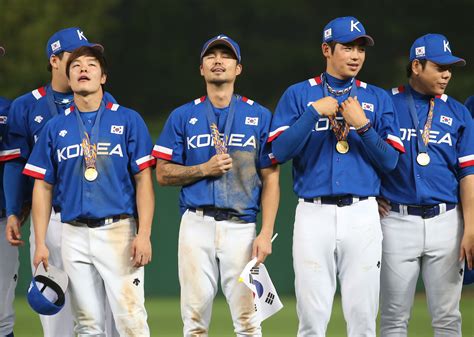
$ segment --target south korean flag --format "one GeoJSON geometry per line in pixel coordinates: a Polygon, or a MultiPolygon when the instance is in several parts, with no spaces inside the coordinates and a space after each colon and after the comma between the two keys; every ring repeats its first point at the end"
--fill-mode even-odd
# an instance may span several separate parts
{"type": "Polygon", "coordinates": [[[255,256],[245,267],[240,275],[239,282],[243,282],[254,294],[254,299],[255,309],[259,315],[261,321],[262,321],[273,315],[284,307],[279,298],[275,288],[263,263],[258,266],[255,266],[257,259],[255,256]]]}

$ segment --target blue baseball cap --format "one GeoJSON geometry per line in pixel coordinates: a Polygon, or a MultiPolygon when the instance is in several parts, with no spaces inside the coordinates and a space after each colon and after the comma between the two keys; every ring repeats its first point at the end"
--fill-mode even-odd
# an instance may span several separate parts
{"type": "Polygon", "coordinates": [[[48,59],[53,55],[57,55],[63,52],[71,52],[78,48],[83,46],[98,47],[103,50],[103,46],[98,44],[90,43],[84,34],[82,30],[78,27],[71,27],[59,31],[53,34],[49,39],[46,46],[46,52],[48,59]]]}
{"type": "Polygon", "coordinates": [[[208,40],[203,46],[200,56],[200,60],[202,63],[202,60],[206,52],[211,48],[218,45],[222,45],[226,46],[231,49],[234,53],[237,59],[239,64],[241,63],[241,57],[240,48],[238,44],[233,40],[229,37],[223,34],[221,34],[208,40]]]}
{"type": "Polygon", "coordinates": [[[40,263],[30,284],[27,296],[28,302],[32,309],[38,313],[44,315],[53,315],[59,312],[63,307],[65,303],[65,294],[67,290],[68,281],[68,277],[66,273],[60,269],[49,264],[47,272],[42,263],[40,263]]]}
{"type": "Polygon", "coordinates": [[[346,17],[339,17],[329,22],[325,27],[323,31],[323,42],[328,43],[334,41],[340,43],[348,43],[356,40],[362,38],[365,40],[365,46],[374,46],[374,41],[371,36],[367,35],[364,27],[361,22],[354,17],[350,16],[346,17]]]}
{"type": "Polygon", "coordinates": [[[438,34],[427,34],[415,40],[410,49],[410,61],[416,59],[421,60],[425,59],[440,65],[456,65],[463,66],[467,63],[464,59],[457,57],[452,54],[448,39],[444,35],[438,34]]]}

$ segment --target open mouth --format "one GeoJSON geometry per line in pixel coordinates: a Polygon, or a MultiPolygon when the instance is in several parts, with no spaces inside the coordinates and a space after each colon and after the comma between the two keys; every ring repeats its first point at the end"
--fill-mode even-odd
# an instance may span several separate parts
{"type": "Polygon", "coordinates": [[[88,76],[84,75],[83,75],[79,77],[78,81],[81,82],[85,81],[89,81],[90,79],[88,76]]]}

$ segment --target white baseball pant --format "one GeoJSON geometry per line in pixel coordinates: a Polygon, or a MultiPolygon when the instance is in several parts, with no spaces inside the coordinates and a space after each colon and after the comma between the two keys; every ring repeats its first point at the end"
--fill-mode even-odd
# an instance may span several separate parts
{"type": "Polygon", "coordinates": [[[317,203],[309,203],[300,199],[296,210],[293,239],[293,260],[295,275],[295,288],[297,300],[297,311],[299,319],[298,337],[325,336],[332,309],[333,300],[336,289],[336,279],[339,278],[341,290],[343,311],[347,326],[348,337],[375,336],[379,297],[379,283],[382,237],[377,203],[373,197],[350,205],[342,207],[317,203]]]}
{"type": "Polygon", "coordinates": [[[75,333],[78,337],[89,336],[105,337],[105,319],[104,309],[108,300],[111,308],[119,335],[123,337],[150,337],[147,321],[147,315],[144,303],[144,268],[134,268],[131,256],[131,246],[136,234],[136,221],[132,218],[128,218],[97,228],[64,224],[62,239],[62,254],[65,270],[69,277],[69,289],[73,311],[76,321],[75,333]]]}
{"type": "MultiPolygon", "coordinates": [[[[43,330],[44,337],[75,337],[74,332],[74,318],[71,307],[71,301],[69,292],[67,292],[65,304],[59,313],[51,316],[45,315],[39,315],[43,330]]],[[[61,252],[61,240],[64,222],[62,224],[60,214],[52,210],[50,220],[46,234],[46,242],[49,252],[49,263],[59,268],[64,270],[64,267],[61,252]]],[[[108,337],[120,337],[116,329],[109,304],[107,302],[105,310],[107,325],[106,329],[108,337]]],[[[30,236],[29,240],[30,244],[31,267],[34,274],[33,260],[35,251],[35,237],[33,221],[31,216],[30,236]]]]}
{"type": "Polygon", "coordinates": [[[0,336],[5,336],[9,334],[13,331],[14,321],[15,317],[13,307],[13,303],[15,296],[15,290],[17,282],[19,263],[18,247],[11,246],[9,242],[7,241],[5,236],[6,218],[2,218],[0,221],[0,336]]]}
{"type": "Polygon", "coordinates": [[[188,210],[183,214],[180,226],[178,253],[179,278],[181,289],[181,313],[184,326],[182,334],[186,337],[207,337],[211,318],[213,300],[218,290],[218,279],[221,278],[221,287],[229,305],[236,336],[262,336],[259,319],[255,311],[252,292],[242,283],[238,282],[239,275],[251,258],[252,245],[256,235],[256,223],[244,223],[232,220],[217,221],[212,217],[203,215],[202,211],[192,212],[188,210]]]}
{"type": "Polygon", "coordinates": [[[416,286],[420,271],[423,279],[435,337],[461,336],[461,316],[459,308],[462,286],[462,276],[459,271],[463,268],[464,262],[459,262],[459,252],[463,231],[461,210],[457,208],[432,218],[424,220],[421,216],[403,215],[393,212],[382,219],[382,229],[384,234],[381,277],[381,337],[398,337],[407,336],[407,329],[415,294],[416,286]]]}

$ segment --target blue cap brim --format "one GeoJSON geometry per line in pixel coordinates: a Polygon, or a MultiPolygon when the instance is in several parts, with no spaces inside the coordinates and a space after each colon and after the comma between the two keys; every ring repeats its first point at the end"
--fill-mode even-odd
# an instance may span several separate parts
{"type": "Polygon", "coordinates": [[[200,58],[201,60],[209,49],[215,46],[222,45],[223,45],[231,49],[239,63],[241,62],[239,55],[237,51],[233,45],[226,39],[218,39],[214,41],[213,41],[207,45],[205,49],[202,50],[200,58]]]}
{"type": "Polygon", "coordinates": [[[364,39],[365,41],[364,47],[365,46],[374,46],[374,41],[372,37],[368,35],[361,35],[354,38],[353,36],[349,36],[346,38],[340,38],[337,40],[332,40],[340,43],[349,43],[355,41],[359,39],[364,39]]]}
{"type": "Polygon", "coordinates": [[[464,59],[460,58],[450,55],[443,55],[441,56],[425,58],[428,60],[437,64],[442,65],[447,65],[464,66],[466,65],[466,61],[464,59]]]}
{"type": "Polygon", "coordinates": [[[84,46],[97,48],[100,49],[101,52],[104,52],[104,47],[100,44],[90,43],[86,43],[88,44],[82,44],[78,46],[67,48],[62,51],[63,52],[72,52],[77,49],[84,46]]]}

